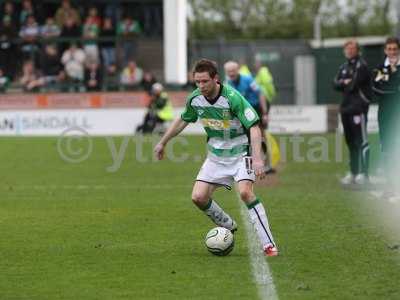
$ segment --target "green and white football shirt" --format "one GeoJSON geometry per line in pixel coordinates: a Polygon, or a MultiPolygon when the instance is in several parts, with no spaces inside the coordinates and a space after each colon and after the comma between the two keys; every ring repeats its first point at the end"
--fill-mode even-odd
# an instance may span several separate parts
{"type": "Polygon", "coordinates": [[[200,92],[197,88],[188,98],[185,110],[181,115],[181,119],[187,122],[196,122],[199,118],[205,130],[208,138],[208,157],[219,162],[231,162],[249,153],[249,141],[248,132],[249,128],[259,121],[257,114],[253,108],[241,94],[232,87],[221,84],[220,93],[214,100],[207,100],[200,92]]]}

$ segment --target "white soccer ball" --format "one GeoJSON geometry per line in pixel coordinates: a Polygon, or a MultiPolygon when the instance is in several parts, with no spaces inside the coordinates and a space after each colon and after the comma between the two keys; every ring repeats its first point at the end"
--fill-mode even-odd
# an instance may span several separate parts
{"type": "Polygon", "coordinates": [[[234,237],[230,230],[222,227],[217,227],[210,230],[207,234],[205,239],[205,243],[207,248],[212,254],[220,256],[224,256],[229,254],[233,250],[234,244],[234,237]]]}

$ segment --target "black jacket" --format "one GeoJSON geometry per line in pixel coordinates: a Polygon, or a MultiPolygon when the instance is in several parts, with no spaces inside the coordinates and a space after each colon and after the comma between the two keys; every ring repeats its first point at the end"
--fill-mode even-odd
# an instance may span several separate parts
{"type": "Polygon", "coordinates": [[[355,114],[366,113],[368,112],[369,104],[372,98],[371,75],[366,63],[361,57],[358,56],[345,62],[340,68],[334,80],[334,88],[343,93],[343,100],[340,106],[341,113],[348,114],[355,114]],[[343,84],[345,79],[351,79],[351,82],[347,85],[343,84]]]}
{"type": "Polygon", "coordinates": [[[373,89],[378,98],[378,103],[383,105],[385,101],[389,101],[392,100],[400,104],[400,64],[399,62],[395,70],[392,70],[386,58],[384,62],[376,68],[373,73],[373,89]]]}

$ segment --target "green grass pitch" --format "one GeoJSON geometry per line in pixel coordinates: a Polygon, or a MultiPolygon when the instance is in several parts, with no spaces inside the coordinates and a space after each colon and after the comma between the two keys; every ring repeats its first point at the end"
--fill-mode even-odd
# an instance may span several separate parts
{"type": "MultiPolygon", "coordinates": [[[[137,162],[138,147],[130,140],[120,167],[111,172],[107,169],[114,164],[108,144],[104,138],[93,138],[93,150],[88,159],[79,163],[68,163],[59,157],[56,138],[0,138],[1,170],[0,195],[0,299],[12,300],[99,299],[258,299],[258,294],[252,276],[246,238],[235,193],[222,190],[217,192],[215,198],[239,223],[235,249],[228,257],[217,257],[209,254],[203,244],[204,236],[213,226],[207,218],[193,206],[190,199],[192,184],[204,157],[205,137],[187,137],[188,145],[175,145],[176,154],[187,152],[190,156],[189,161],[173,163],[169,160],[155,163],[151,159],[151,142],[146,142],[141,152],[148,162],[137,162]]],[[[270,186],[257,186],[256,191],[266,206],[275,238],[280,248],[280,257],[266,259],[271,270],[279,299],[400,299],[400,250],[394,246],[400,244],[399,232],[390,232],[376,217],[380,212],[366,193],[346,191],[340,188],[337,177],[343,175],[346,169],[346,162],[292,162],[293,153],[289,150],[288,158],[279,173],[278,182],[270,186]]],[[[376,137],[372,137],[374,161],[377,155],[376,137]]],[[[333,158],[333,135],[329,135],[331,151],[328,155],[333,158]]],[[[122,138],[114,138],[116,149],[120,149],[122,138]]]]}

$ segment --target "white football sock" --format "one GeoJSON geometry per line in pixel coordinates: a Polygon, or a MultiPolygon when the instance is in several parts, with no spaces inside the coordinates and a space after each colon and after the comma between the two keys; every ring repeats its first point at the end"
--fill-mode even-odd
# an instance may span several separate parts
{"type": "Polygon", "coordinates": [[[209,202],[204,210],[203,210],[208,217],[217,225],[225,228],[229,230],[235,229],[237,227],[235,222],[228,214],[224,212],[220,206],[214,201],[210,198],[209,202]]]}
{"type": "Polygon", "coordinates": [[[266,213],[263,204],[257,199],[248,205],[247,204],[250,219],[254,226],[261,243],[264,248],[267,246],[271,245],[275,246],[275,244],[269,225],[266,213]]]}

